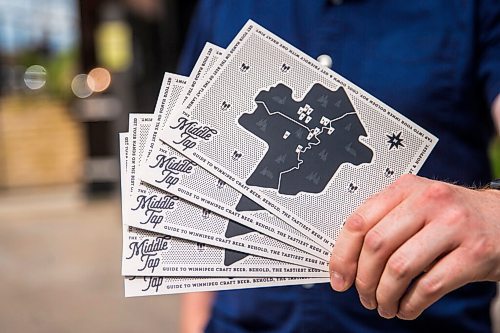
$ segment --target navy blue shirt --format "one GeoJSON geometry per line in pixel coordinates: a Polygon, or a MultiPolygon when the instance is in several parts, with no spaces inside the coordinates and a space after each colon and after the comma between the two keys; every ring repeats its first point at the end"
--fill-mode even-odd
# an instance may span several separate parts
{"type": "MultiPolygon", "coordinates": [[[[493,126],[490,109],[493,100],[500,92],[500,0],[429,0],[425,1],[377,0],[347,0],[341,1],[307,0],[290,1],[286,0],[259,1],[253,0],[206,0],[200,2],[188,37],[180,65],[180,72],[188,75],[206,40],[225,47],[248,19],[252,19],[312,56],[327,54],[333,58],[333,69],[436,135],[440,140],[419,175],[469,185],[486,184],[491,178],[487,154],[487,146],[493,134],[493,126]]],[[[406,322],[398,319],[386,320],[362,307],[353,288],[345,293],[334,293],[326,283],[308,289],[301,286],[218,292],[211,319],[206,329],[210,332],[491,332],[489,307],[496,290],[494,283],[473,283],[448,295],[428,309],[416,321],[406,322]]]]}

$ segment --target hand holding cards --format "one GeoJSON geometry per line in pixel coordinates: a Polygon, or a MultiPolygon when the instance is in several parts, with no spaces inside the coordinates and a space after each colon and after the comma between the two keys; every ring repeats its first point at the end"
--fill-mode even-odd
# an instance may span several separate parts
{"type": "Polygon", "coordinates": [[[346,217],[366,198],[384,188],[404,173],[417,173],[437,141],[435,137],[385,104],[250,20],[225,51],[207,43],[189,78],[166,73],[161,89],[154,115],[131,115],[129,133],[121,135],[122,192],[124,233],[123,266],[127,296],[329,282],[328,261],[331,249],[346,217]]]}

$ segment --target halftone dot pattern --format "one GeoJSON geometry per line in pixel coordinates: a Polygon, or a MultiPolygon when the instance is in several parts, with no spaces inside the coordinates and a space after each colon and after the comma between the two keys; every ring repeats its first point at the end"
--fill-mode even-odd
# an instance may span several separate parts
{"type": "Polygon", "coordinates": [[[162,123],[159,129],[163,129],[168,118],[176,103],[178,99],[181,95],[184,89],[185,85],[185,84],[174,83],[171,90],[167,104],[167,105],[164,111],[164,115],[162,118],[162,123]]]}
{"type": "MultiPolygon", "coordinates": [[[[218,178],[212,175],[200,167],[195,167],[191,174],[187,177],[182,177],[179,184],[187,188],[195,190],[201,194],[206,195],[212,199],[221,202],[234,206],[239,200],[239,194],[233,189],[228,189],[230,186],[225,186],[219,191],[212,191],[216,187],[219,182],[218,178]]],[[[173,108],[176,104],[185,86],[175,83],[172,86],[171,92],[169,95],[165,114],[162,119],[162,123],[160,128],[163,128],[173,108]]],[[[174,156],[178,158],[184,158],[186,157],[165,144],[161,144],[162,149],[168,151],[170,156],[174,156]]],[[[220,59],[220,56],[213,55],[210,59],[207,67],[207,71],[211,68],[216,61],[220,59]]],[[[197,84],[204,81],[200,80],[197,84]]],[[[161,184],[155,184],[157,185],[161,187],[161,184]]]]}
{"type": "Polygon", "coordinates": [[[177,265],[181,264],[186,265],[219,265],[223,262],[224,258],[223,250],[222,249],[206,245],[204,251],[199,252],[197,243],[178,239],[178,241],[168,253],[162,253],[162,263],[166,265],[177,265]]]}
{"type": "MultiPolygon", "coordinates": [[[[188,87],[185,82],[178,81],[174,81],[172,84],[166,97],[166,102],[164,107],[159,117],[159,132],[163,132],[168,119],[179,100],[182,96],[182,99],[186,98],[185,94],[189,91],[195,91],[196,89],[191,90],[187,89],[188,87]]],[[[220,58],[220,54],[217,52],[210,57],[208,66],[206,67],[203,75],[207,73],[216,61],[220,58]]],[[[168,151],[176,151],[157,139],[158,140],[155,144],[168,151]]],[[[203,81],[200,80],[196,83],[198,84],[203,81]]],[[[177,154],[176,156],[181,156],[181,154],[177,154]]],[[[174,153],[171,154],[175,155],[174,153]]]]}
{"type": "MultiPolygon", "coordinates": [[[[236,205],[239,199],[236,197],[240,194],[228,186],[221,186],[216,193],[221,195],[212,195],[215,193],[210,190],[216,188],[220,180],[203,169],[199,167],[195,167],[192,173],[187,177],[181,178],[180,182],[185,188],[196,190],[199,194],[207,195],[211,198],[218,201],[231,204],[231,206],[236,205]],[[204,186],[209,184],[212,186],[204,186]]],[[[167,119],[182,93],[185,85],[173,84],[172,89],[167,105],[167,110],[164,117],[162,119],[163,124],[159,128],[163,128],[167,119]]],[[[205,70],[204,75],[208,73],[215,63],[219,60],[221,55],[216,52],[210,57],[205,70]]],[[[174,156],[178,158],[185,158],[185,156],[179,153],[167,145],[162,145],[162,148],[169,152],[171,156],[174,156]]],[[[193,91],[194,93],[199,85],[204,81],[199,80],[193,91]]]]}
{"type": "MultiPolygon", "coordinates": [[[[312,85],[317,82],[332,90],[336,90],[339,84],[314,70],[300,60],[267,41],[253,32],[245,41],[222,70],[220,75],[191,111],[192,117],[202,124],[214,127],[220,132],[210,142],[199,142],[196,149],[242,179],[247,179],[251,174],[267,150],[266,143],[238,125],[237,121],[242,114],[253,112],[256,106],[254,102],[255,96],[263,89],[268,89],[280,82],[292,88],[294,100],[301,100],[312,85]],[[234,151],[242,152],[242,157],[237,161],[233,161],[230,157],[234,151]],[[280,70],[283,62],[290,66],[290,70],[285,74],[280,70]],[[227,111],[220,110],[220,106],[223,101],[231,105],[227,111]],[[240,70],[243,63],[250,68],[245,71],[240,70]]],[[[358,166],[343,164],[337,171],[325,190],[319,194],[300,193],[295,196],[279,195],[275,189],[260,189],[263,193],[305,221],[315,226],[331,238],[335,239],[345,218],[367,197],[383,188],[396,179],[411,163],[425,143],[418,135],[408,130],[378,109],[359,99],[356,94],[346,89],[347,93],[368,133],[368,138],[360,138],[361,142],[374,150],[374,157],[372,163],[358,166]],[[387,134],[402,133],[404,147],[389,149],[387,134]],[[351,182],[359,187],[355,193],[348,193],[348,187],[351,182]],[[388,178],[383,175],[387,167],[394,171],[393,176],[388,178]],[[376,130],[377,134],[371,133],[370,129],[376,130]]]]}
{"type": "Polygon", "coordinates": [[[138,140],[137,161],[140,161],[145,150],[146,143],[148,136],[152,123],[152,117],[147,117],[149,118],[139,118],[138,123],[138,140]]]}
{"type": "MultiPolygon", "coordinates": [[[[200,167],[197,167],[189,176],[185,176],[180,179],[180,185],[188,189],[192,189],[203,195],[212,201],[214,200],[223,203],[228,206],[234,208],[240,200],[241,194],[226,184],[218,182],[220,180],[200,167]]],[[[285,231],[299,238],[304,238],[302,234],[278,218],[266,212],[263,211],[259,212],[246,212],[246,216],[252,216],[265,222],[278,229],[285,231]]],[[[290,251],[303,253],[303,252],[282,242],[278,242],[270,237],[259,234],[260,240],[259,245],[273,246],[290,251]]],[[[214,224],[211,219],[210,222],[198,220],[200,222],[195,225],[201,225],[205,230],[214,232],[213,228],[218,228],[221,224],[214,224]],[[213,230],[207,230],[206,226],[210,226],[213,230]]],[[[190,223],[186,218],[180,222],[176,219],[171,219],[166,223],[196,227],[190,223]]],[[[163,146],[171,155],[180,158],[184,158],[184,156],[167,146],[163,146]]],[[[184,210],[179,207],[176,211],[176,215],[184,215],[184,210]]],[[[155,187],[143,182],[149,188],[160,193],[155,187]]],[[[196,206],[201,215],[201,208],[196,206]]],[[[156,185],[161,187],[161,183],[156,185]]],[[[183,202],[182,198],[179,202],[183,202]]],[[[242,239],[246,239],[244,236],[242,239]]]]}

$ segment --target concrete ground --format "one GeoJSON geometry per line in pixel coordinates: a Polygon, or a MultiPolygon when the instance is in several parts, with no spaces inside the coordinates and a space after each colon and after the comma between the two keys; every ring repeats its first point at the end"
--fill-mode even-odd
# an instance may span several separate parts
{"type": "Polygon", "coordinates": [[[121,240],[119,203],[117,199],[88,202],[82,198],[78,188],[56,188],[0,193],[0,333],[19,332],[45,332],[49,333],[68,332],[178,332],[179,296],[161,296],[124,299],[123,280],[120,274],[121,240]]]}
{"type": "MultiPolygon", "coordinates": [[[[120,275],[121,233],[119,202],[118,198],[88,202],[81,196],[79,187],[60,187],[56,188],[18,190],[14,192],[0,192],[0,333],[19,332],[25,333],[36,332],[56,333],[61,332],[178,332],[179,296],[161,296],[124,299],[123,280],[120,275]]],[[[500,333],[500,302],[492,309],[497,317],[497,332],[500,333]]]]}

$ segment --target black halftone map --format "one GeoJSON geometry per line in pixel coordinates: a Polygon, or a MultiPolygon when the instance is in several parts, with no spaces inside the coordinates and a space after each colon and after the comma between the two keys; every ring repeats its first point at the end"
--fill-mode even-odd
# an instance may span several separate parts
{"type": "Polygon", "coordinates": [[[235,263],[249,256],[249,254],[228,249],[224,249],[224,265],[226,266],[230,266],[235,263]]]}
{"type": "MultiPolygon", "coordinates": [[[[301,101],[295,101],[292,97],[292,90],[282,83],[267,90],[260,91],[255,100],[257,106],[253,113],[242,115],[238,120],[240,125],[267,143],[269,148],[252,175],[247,180],[247,185],[277,189],[280,194],[295,195],[300,192],[315,193],[322,192],[341,165],[347,163],[357,166],[363,163],[371,163],[373,156],[373,151],[358,140],[367,134],[344,89],[340,87],[335,91],[330,90],[320,84],[315,84],[301,101]]],[[[242,210],[259,210],[257,206],[242,198],[239,203],[237,209],[242,210]]]]}

